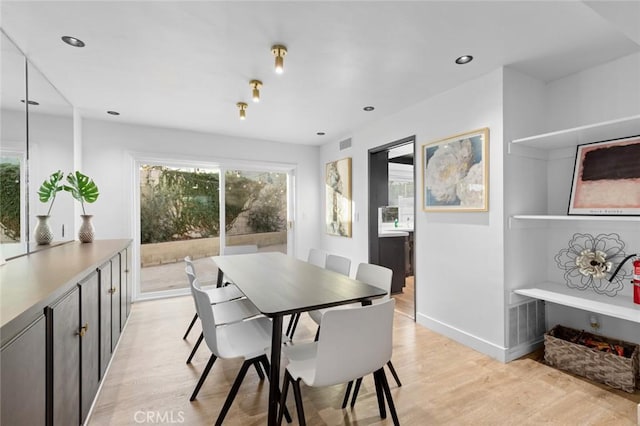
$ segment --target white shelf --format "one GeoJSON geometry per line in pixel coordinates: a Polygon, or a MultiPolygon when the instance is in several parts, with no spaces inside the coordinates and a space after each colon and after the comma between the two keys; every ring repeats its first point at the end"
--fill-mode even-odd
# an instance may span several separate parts
{"type": "Polygon", "coordinates": [[[550,282],[544,282],[533,287],[514,290],[514,293],[537,299],[543,300],[554,303],[625,320],[640,323],[640,305],[634,304],[632,298],[626,296],[618,295],[614,297],[609,297],[605,295],[600,295],[590,290],[581,291],[569,288],[564,285],[550,282]]]}
{"type": "Polygon", "coordinates": [[[597,216],[553,215],[513,215],[512,218],[519,220],[536,220],[559,221],[599,221],[634,222],[640,222],[640,216],[597,216]]]}
{"type": "Polygon", "coordinates": [[[513,140],[512,144],[546,150],[566,148],[574,147],[581,144],[632,136],[640,135],[640,115],[629,117],[557,131],[513,140]]]}

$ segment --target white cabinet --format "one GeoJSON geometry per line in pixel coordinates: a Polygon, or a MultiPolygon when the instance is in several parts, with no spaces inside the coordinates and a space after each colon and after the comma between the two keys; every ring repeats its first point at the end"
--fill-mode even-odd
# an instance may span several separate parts
{"type": "MultiPolygon", "coordinates": [[[[554,256],[559,250],[566,247],[573,233],[586,233],[594,235],[602,233],[617,233],[626,244],[625,253],[630,254],[640,252],[640,216],[570,216],[566,214],[570,193],[572,174],[576,148],[580,144],[640,135],[640,115],[513,140],[508,147],[510,165],[506,169],[505,197],[513,198],[507,203],[508,225],[506,232],[507,257],[505,268],[509,288],[516,296],[510,296],[511,303],[516,303],[521,295],[640,324],[640,306],[632,302],[630,284],[625,284],[625,289],[614,297],[599,295],[590,290],[582,291],[570,288],[564,283],[563,272],[555,265],[554,256]]],[[[639,336],[624,336],[636,342],[639,336]]]]}

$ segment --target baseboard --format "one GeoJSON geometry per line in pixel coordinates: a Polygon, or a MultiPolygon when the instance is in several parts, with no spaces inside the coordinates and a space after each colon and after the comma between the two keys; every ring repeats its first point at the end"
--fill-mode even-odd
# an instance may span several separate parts
{"type": "Polygon", "coordinates": [[[502,362],[507,362],[507,348],[502,347],[447,324],[420,313],[416,313],[416,317],[417,323],[447,337],[455,341],[502,362]]]}
{"type": "Polygon", "coordinates": [[[542,347],[544,342],[543,339],[538,339],[540,340],[525,343],[513,348],[508,348],[506,356],[506,362],[509,362],[524,356],[533,352],[542,347]]]}

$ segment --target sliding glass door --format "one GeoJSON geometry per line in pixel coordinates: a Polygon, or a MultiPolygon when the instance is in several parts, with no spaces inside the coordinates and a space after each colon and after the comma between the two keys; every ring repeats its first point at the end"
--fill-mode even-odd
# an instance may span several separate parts
{"type": "Polygon", "coordinates": [[[219,253],[220,237],[219,193],[220,173],[218,169],[141,164],[139,168],[140,244],[140,295],[172,291],[188,288],[184,267],[184,256],[191,256],[195,260],[198,273],[214,273],[216,268],[201,260],[219,253]]]}
{"type": "Polygon", "coordinates": [[[225,246],[250,245],[257,245],[260,251],[275,251],[287,253],[288,196],[287,191],[287,172],[254,171],[233,169],[225,172],[225,211],[226,235],[225,246]]]}
{"type": "Polygon", "coordinates": [[[292,172],[285,170],[270,170],[258,167],[226,168],[218,164],[208,166],[137,161],[139,185],[136,196],[139,207],[139,244],[138,249],[140,264],[137,298],[149,298],[188,293],[188,284],[184,268],[184,256],[190,256],[194,261],[198,278],[205,284],[214,284],[217,270],[210,257],[224,252],[225,246],[256,245],[259,251],[276,251],[287,253],[291,236],[289,229],[291,206],[289,201],[292,172]]]}

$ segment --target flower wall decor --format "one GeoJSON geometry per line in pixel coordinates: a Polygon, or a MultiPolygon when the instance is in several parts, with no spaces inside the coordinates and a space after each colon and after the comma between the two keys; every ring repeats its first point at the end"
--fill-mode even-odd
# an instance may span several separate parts
{"type": "Polygon", "coordinates": [[[422,146],[422,185],[423,211],[488,211],[488,160],[489,128],[485,128],[428,143],[422,146]]]}
{"type": "Polygon", "coordinates": [[[624,288],[624,280],[630,276],[630,272],[621,269],[613,278],[609,278],[615,265],[625,260],[624,248],[625,244],[616,233],[595,235],[576,233],[568,243],[568,248],[562,249],[554,258],[559,268],[565,270],[564,277],[567,287],[583,290],[591,289],[597,293],[613,297],[624,288]]]}

